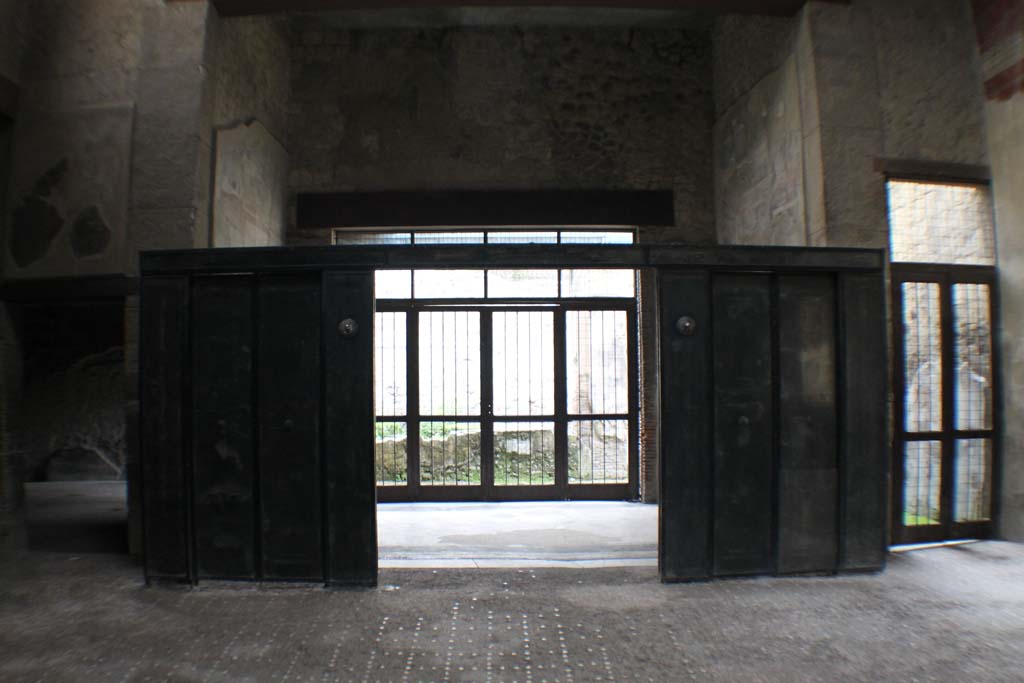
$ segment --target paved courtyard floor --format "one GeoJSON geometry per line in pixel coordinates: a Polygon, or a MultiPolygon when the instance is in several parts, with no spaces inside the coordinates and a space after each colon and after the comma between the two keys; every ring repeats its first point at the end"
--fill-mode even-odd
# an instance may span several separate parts
{"type": "Polygon", "coordinates": [[[144,587],[139,567],[124,555],[23,552],[0,553],[0,681],[517,681],[521,682],[658,681],[786,682],[857,681],[1019,682],[1024,679],[1024,546],[996,541],[897,553],[882,574],[811,578],[773,578],[676,585],[659,584],[654,568],[384,569],[377,590],[352,590],[206,583],[197,588],[144,587]]]}
{"type": "Polygon", "coordinates": [[[378,504],[378,541],[381,566],[390,568],[433,567],[456,568],[657,566],[658,506],[635,503],[600,501],[378,504]]]}

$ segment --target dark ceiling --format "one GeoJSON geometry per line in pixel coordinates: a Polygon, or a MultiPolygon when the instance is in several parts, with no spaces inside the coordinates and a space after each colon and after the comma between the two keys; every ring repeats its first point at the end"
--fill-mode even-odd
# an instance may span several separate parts
{"type": "Polygon", "coordinates": [[[213,0],[219,12],[222,16],[233,16],[293,11],[320,11],[473,7],[561,7],[600,8],[704,11],[718,13],[746,13],[772,15],[791,15],[804,5],[805,0],[547,0],[460,0],[422,0],[415,2],[407,0],[213,0]]]}

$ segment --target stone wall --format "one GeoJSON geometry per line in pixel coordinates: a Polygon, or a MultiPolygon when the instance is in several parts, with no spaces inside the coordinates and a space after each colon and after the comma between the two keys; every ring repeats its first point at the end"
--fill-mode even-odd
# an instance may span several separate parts
{"type": "Polygon", "coordinates": [[[414,189],[673,189],[675,196],[677,229],[652,231],[646,238],[705,243],[714,241],[711,193],[711,74],[710,43],[707,33],[683,28],[462,26],[446,28],[334,28],[325,20],[305,16],[294,21],[292,95],[288,138],[291,155],[290,191],[414,189]]]}
{"type": "Polygon", "coordinates": [[[957,0],[890,2],[883,0],[858,0],[848,5],[810,1],[794,20],[730,16],[715,23],[716,69],[715,177],[717,234],[722,243],[867,247],[887,247],[884,178],[875,168],[877,158],[981,164],[986,160],[978,72],[966,4],[957,0]],[[758,46],[746,51],[747,42],[758,46]]]}
{"type": "Polygon", "coordinates": [[[1005,3],[977,2],[975,15],[986,96],[984,106],[995,210],[1001,313],[1000,349],[1002,354],[1003,452],[1000,537],[1020,542],[1024,541],[1024,400],[1019,388],[1024,381],[1024,194],[1020,191],[1024,186],[1024,0],[1014,0],[1005,3]]]}
{"type": "Polygon", "coordinates": [[[5,256],[2,266],[6,277],[46,277],[118,272],[124,269],[132,118],[141,48],[142,3],[129,0],[44,0],[28,4],[25,19],[26,47],[22,63],[11,177],[4,221],[5,256]]]}
{"type": "Polygon", "coordinates": [[[780,67],[766,75],[750,90],[735,101],[716,121],[714,133],[716,155],[715,180],[716,222],[719,242],[723,244],[743,244],[799,246],[808,244],[804,194],[803,132],[798,71],[795,56],[789,55],[780,67]]]}
{"type": "Polygon", "coordinates": [[[253,17],[221,19],[217,22],[214,51],[214,116],[216,159],[213,206],[213,247],[274,246],[283,244],[287,210],[287,192],[288,157],[285,146],[288,102],[290,91],[290,46],[287,22],[280,18],[253,17]]]}
{"type": "Polygon", "coordinates": [[[212,69],[212,24],[214,12],[206,1],[166,3],[150,2],[145,8],[141,39],[144,46],[139,72],[135,128],[132,151],[132,189],[130,207],[130,258],[127,271],[137,272],[137,251],[149,249],[200,248],[209,245],[210,191],[214,89],[210,73],[212,69]]]}
{"type": "Polygon", "coordinates": [[[876,52],[883,135],[882,154],[889,158],[980,164],[987,163],[980,79],[969,4],[960,0],[857,0],[869,17],[876,52]]]}
{"type": "Polygon", "coordinates": [[[731,15],[717,19],[714,29],[716,118],[714,128],[716,234],[721,244],[798,246],[810,244],[811,233],[824,231],[824,216],[819,135],[813,124],[816,118],[807,116],[816,105],[813,57],[805,15],[787,18],[731,15]]]}
{"type": "Polygon", "coordinates": [[[22,65],[27,37],[27,11],[30,5],[22,0],[0,0],[0,78],[4,78],[16,84],[21,82],[22,65]]]}
{"type": "Polygon", "coordinates": [[[713,75],[715,114],[716,120],[723,115],[766,76],[781,67],[793,52],[793,43],[798,24],[794,17],[774,17],[754,15],[725,15],[716,19],[712,32],[713,52],[713,75]]]}

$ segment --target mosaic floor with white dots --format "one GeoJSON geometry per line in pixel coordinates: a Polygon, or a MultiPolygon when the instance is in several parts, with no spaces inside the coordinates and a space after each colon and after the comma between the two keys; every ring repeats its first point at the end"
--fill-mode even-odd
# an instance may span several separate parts
{"type": "Polygon", "coordinates": [[[327,590],[320,587],[206,583],[197,588],[143,586],[139,568],[123,556],[27,552],[0,554],[0,681],[135,681],[476,682],[721,681],[725,682],[876,681],[1024,681],[1024,545],[988,542],[895,554],[883,574],[811,578],[775,578],[678,585],[660,585],[653,568],[383,570],[377,590],[327,590]]]}

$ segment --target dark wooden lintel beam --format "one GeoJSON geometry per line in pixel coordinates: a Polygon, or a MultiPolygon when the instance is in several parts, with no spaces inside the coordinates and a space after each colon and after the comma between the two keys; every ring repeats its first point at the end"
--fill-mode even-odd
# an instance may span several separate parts
{"type": "Polygon", "coordinates": [[[396,9],[452,8],[470,5],[474,7],[523,7],[527,8],[546,7],[607,8],[666,10],[695,10],[717,13],[741,13],[790,16],[804,5],[806,0],[555,0],[474,0],[470,4],[463,0],[427,0],[416,2],[409,0],[213,0],[221,16],[236,16],[273,13],[291,11],[328,11],[396,9]]]}
{"type": "Polygon", "coordinates": [[[302,230],[322,228],[363,227],[368,228],[518,226],[675,226],[673,194],[670,190],[635,191],[631,190],[529,190],[457,191],[401,191],[314,193],[299,194],[296,198],[296,227],[302,230]]]}
{"type": "Polygon", "coordinates": [[[100,275],[92,276],[39,279],[9,279],[0,284],[0,301],[27,303],[37,302],[115,299],[137,294],[139,285],[138,278],[121,275],[100,275]]]}
{"type": "Polygon", "coordinates": [[[458,268],[505,267],[514,268],[574,267],[591,268],[687,268],[741,271],[773,270],[778,271],[881,271],[885,256],[881,250],[768,247],[699,247],[664,244],[629,246],[591,245],[512,245],[373,246],[258,248],[235,248],[177,251],[143,252],[140,257],[143,275],[162,273],[222,273],[295,271],[311,269],[341,270],[360,269],[458,268]]]}

